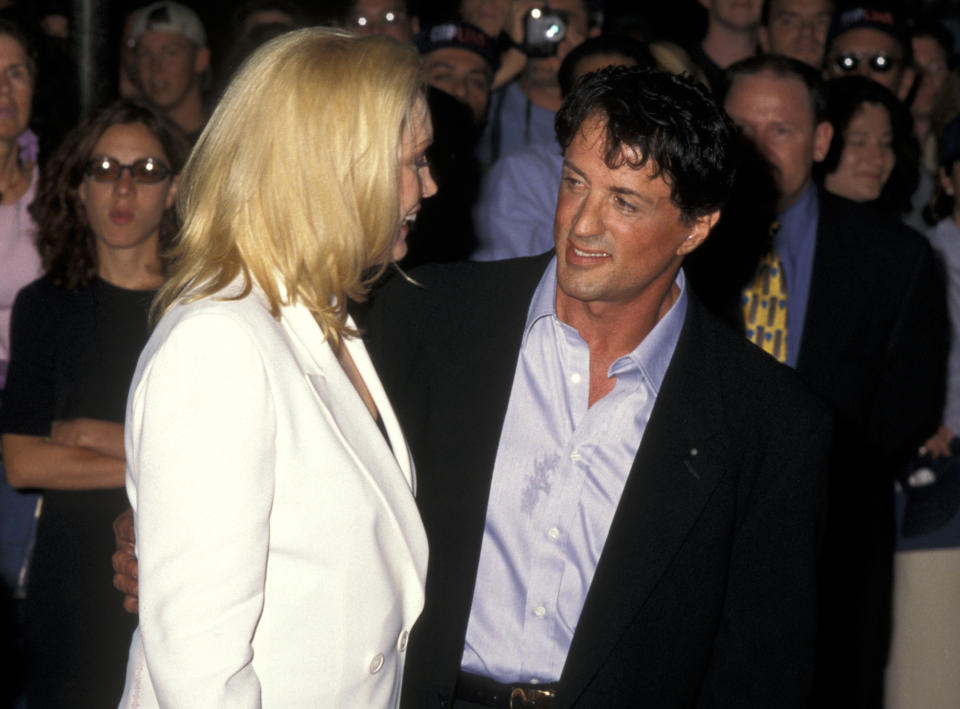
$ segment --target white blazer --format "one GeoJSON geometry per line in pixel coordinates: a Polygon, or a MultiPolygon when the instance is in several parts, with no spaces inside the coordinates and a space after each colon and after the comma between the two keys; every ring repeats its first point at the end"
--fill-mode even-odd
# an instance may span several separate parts
{"type": "Polygon", "coordinates": [[[270,316],[265,298],[257,290],[235,302],[212,298],[174,307],[162,318],[140,358],[128,400],[126,419],[127,490],[135,515],[140,585],[140,624],[132,639],[122,707],[277,707],[394,707],[398,704],[408,632],[421,611],[428,553],[425,534],[415,505],[413,466],[397,420],[361,341],[344,342],[378,407],[391,443],[387,443],[308,310],[300,306],[284,307],[279,322],[270,316]]]}

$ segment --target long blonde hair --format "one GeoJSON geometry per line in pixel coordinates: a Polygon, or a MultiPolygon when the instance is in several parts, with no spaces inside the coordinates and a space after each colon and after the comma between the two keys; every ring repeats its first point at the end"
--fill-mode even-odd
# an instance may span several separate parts
{"type": "Polygon", "coordinates": [[[362,300],[388,261],[399,224],[399,161],[402,129],[421,94],[418,77],[419,61],[414,47],[382,36],[359,37],[333,29],[311,28],[288,33],[265,44],[247,60],[229,86],[199,140],[181,175],[178,206],[183,226],[172,251],[171,275],[153,306],[157,317],[178,301],[212,296],[242,273],[245,297],[255,281],[266,295],[272,316],[279,318],[281,306],[298,302],[309,309],[335,349],[348,331],[345,324],[347,299],[362,300]]]}

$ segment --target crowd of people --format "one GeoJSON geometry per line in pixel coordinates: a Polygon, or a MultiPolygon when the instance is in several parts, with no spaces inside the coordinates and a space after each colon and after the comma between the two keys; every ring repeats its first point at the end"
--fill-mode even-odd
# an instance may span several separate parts
{"type": "Polygon", "coordinates": [[[164,0],[132,6],[121,20],[114,96],[81,117],[71,88],[57,107],[48,71],[74,31],[67,7],[0,11],[0,557],[3,646],[14,660],[0,672],[0,707],[179,706],[566,707],[570,706],[948,708],[960,704],[960,342],[960,12],[944,3],[843,0],[701,0],[706,31],[692,44],[652,12],[589,0],[469,0],[423,9],[400,0],[353,0],[323,14],[292,0],[249,0],[229,17],[230,46],[212,51],[210,31],[191,4],[164,0]]]}

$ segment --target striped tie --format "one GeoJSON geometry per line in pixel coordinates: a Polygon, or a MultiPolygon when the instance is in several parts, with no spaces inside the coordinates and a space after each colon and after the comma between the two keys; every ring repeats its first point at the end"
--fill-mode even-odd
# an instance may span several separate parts
{"type": "Polygon", "coordinates": [[[786,358],[787,316],[787,298],[786,281],[782,266],[782,262],[776,251],[770,251],[760,263],[754,281],[744,289],[742,299],[744,320],[747,338],[783,363],[786,358]]]}

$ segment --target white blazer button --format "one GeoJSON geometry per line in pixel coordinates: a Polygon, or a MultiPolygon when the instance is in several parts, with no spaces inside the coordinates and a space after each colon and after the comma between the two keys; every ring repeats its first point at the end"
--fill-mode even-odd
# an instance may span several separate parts
{"type": "Polygon", "coordinates": [[[401,653],[405,651],[407,645],[408,637],[408,632],[405,630],[401,632],[398,641],[398,649],[401,653]]]}
{"type": "Polygon", "coordinates": [[[384,663],[384,656],[380,653],[376,654],[370,662],[369,670],[372,675],[380,671],[384,663]]]}

